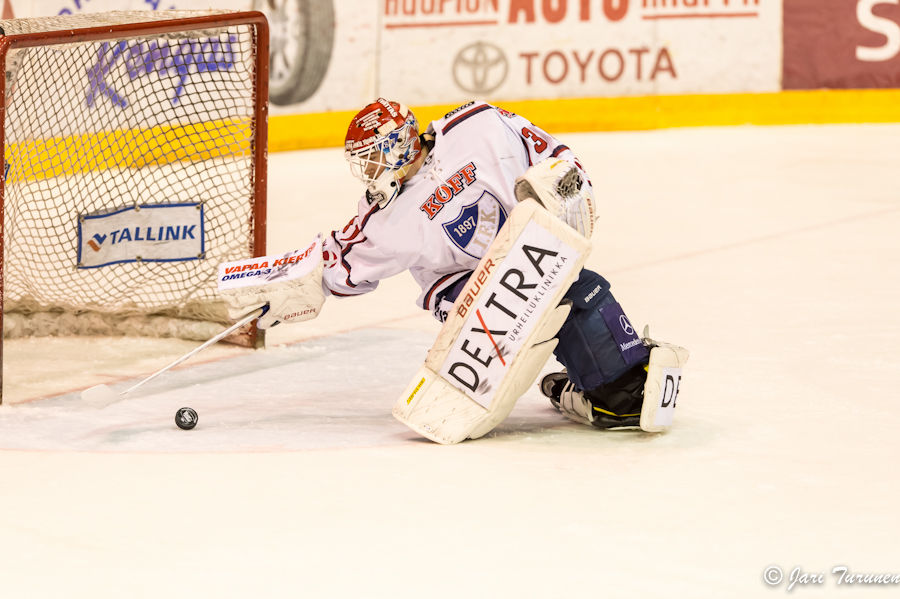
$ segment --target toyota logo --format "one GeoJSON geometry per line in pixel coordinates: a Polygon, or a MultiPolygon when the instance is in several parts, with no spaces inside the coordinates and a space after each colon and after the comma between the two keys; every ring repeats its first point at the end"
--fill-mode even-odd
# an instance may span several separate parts
{"type": "Polygon", "coordinates": [[[495,90],[505,81],[508,71],[508,62],[502,50],[495,45],[479,41],[465,47],[459,51],[453,62],[452,73],[455,82],[462,89],[468,92],[478,94],[486,94],[495,90]]]}
{"type": "Polygon", "coordinates": [[[625,333],[629,335],[634,335],[634,330],[625,315],[621,315],[619,318],[620,325],[625,333]]]}

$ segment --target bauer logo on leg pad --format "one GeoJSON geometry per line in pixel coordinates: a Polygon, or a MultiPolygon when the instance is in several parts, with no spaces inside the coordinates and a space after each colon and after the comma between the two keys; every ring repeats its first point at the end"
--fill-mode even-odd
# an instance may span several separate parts
{"type": "Polygon", "coordinates": [[[654,424],[658,426],[671,426],[673,421],[676,402],[682,375],[682,368],[663,368],[663,381],[657,403],[657,407],[654,424]]]}

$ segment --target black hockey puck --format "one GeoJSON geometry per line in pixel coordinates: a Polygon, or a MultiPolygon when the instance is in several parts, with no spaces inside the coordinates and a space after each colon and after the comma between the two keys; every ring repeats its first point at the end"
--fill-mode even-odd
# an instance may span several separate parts
{"type": "Polygon", "coordinates": [[[188,407],[183,407],[177,411],[175,418],[176,425],[183,430],[189,430],[194,428],[198,422],[198,415],[196,411],[188,407]]]}

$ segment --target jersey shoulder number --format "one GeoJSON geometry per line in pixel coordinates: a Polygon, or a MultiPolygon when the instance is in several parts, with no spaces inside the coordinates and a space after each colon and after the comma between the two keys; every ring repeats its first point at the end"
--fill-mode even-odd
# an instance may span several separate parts
{"type": "Polygon", "coordinates": [[[523,127],[520,132],[524,138],[532,141],[534,147],[534,151],[539,154],[544,152],[548,148],[548,144],[546,140],[527,127],[523,127]]]}

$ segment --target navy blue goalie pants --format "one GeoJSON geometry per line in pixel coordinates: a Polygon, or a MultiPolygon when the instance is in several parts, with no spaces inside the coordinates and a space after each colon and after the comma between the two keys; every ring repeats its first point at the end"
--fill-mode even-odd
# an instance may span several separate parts
{"type": "Polygon", "coordinates": [[[576,386],[584,390],[591,390],[614,381],[637,364],[647,364],[650,355],[631,323],[610,291],[610,284],[600,275],[584,268],[564,297],[572,302],[572,311],[557,336],[559,343],[554,353],[559,362],[566,367],[569,379],[576,386]]]}

